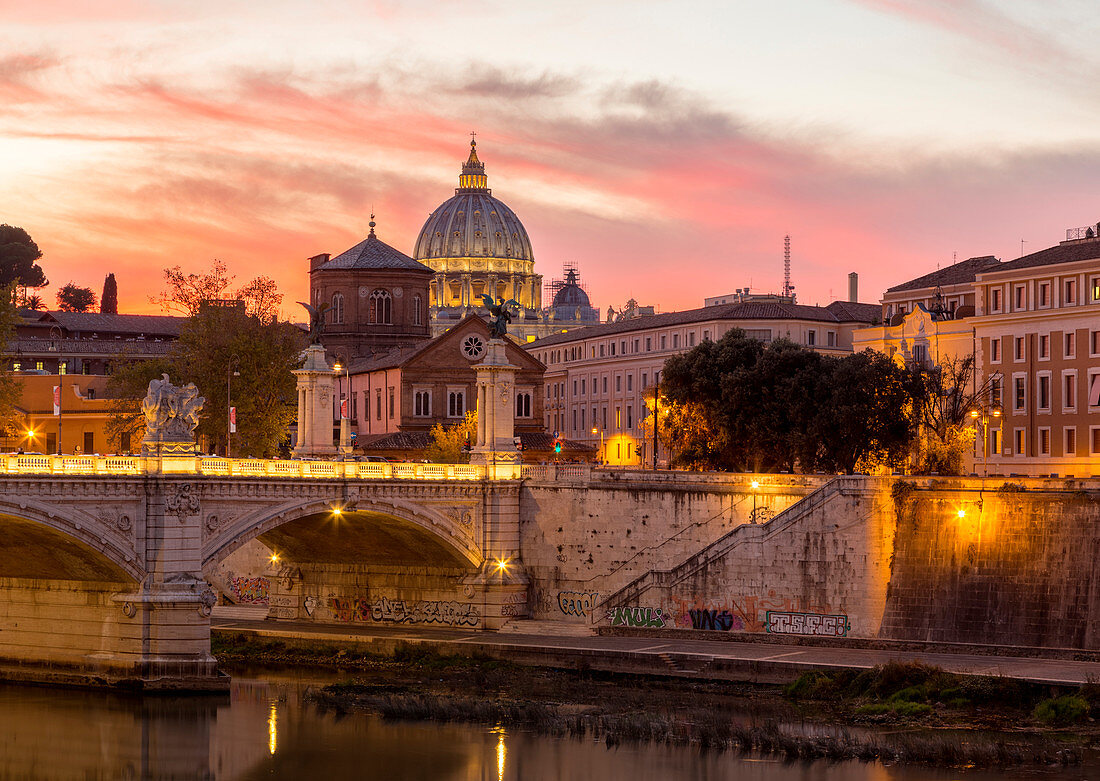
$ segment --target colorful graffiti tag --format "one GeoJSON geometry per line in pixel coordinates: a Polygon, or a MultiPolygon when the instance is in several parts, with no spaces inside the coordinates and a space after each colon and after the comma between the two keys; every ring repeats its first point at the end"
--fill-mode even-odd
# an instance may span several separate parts
{"type": "Polygon", "coordinates": [[[598,599],[598,592],[583,592],[563,591],[558,593],[558,605],[562,613],[586,618],[596,606],[598,599]]]}
{"type": "Polygon", "coordinates": [[[392,600],[382,595],[372,603],[362,598],[344,598],[334,597],[329,599],[329,607],[337,620],[348,622],[388,622],[408,624],[441,624],[451,626],[477,626],[482,618],[474,605],[449,601],[427,600],[411,603],[404,600],[392,600]]]}
{"type": "Polygon", "coordinates": [[[619,607],[608,611],[607,617],[613,627],[618,626],[633,627],[662,628],[666,627],[666,618],[661,608],[627,607],[619,607]]]}
{"type": "Polygon", "coordinates": [[[688,611],[692,629],[718,631],[742,630],[744,625],[740,618],[732,614],[727,610],[706,609],[693,609],[688,611]]]}
{"type": "Polygon", "coordinates": [[[230,582],[230,587],[233,591],[235,602],[239,604],[269,604],[270,585],[267,577],[231,577],[230,582]]]}
{"type": "Polygon", "coordinates": [[[790,612],[768,611],[766,615],[766,632],[777,634],[791,634],[833,637],[845,637],[851,628],[846,615],[828,615],[790,612]]]}

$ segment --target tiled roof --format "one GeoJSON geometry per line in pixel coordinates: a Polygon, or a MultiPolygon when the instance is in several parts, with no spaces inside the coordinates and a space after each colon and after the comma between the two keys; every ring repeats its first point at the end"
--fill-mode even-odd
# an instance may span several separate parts
{"type": "Polygon", "coordinates": [[[881,319],[881,306],[876,304],[842,301],[838,300],[831,303],[826,307],[840,322],[866,322],[875,323],[881,319]]]}
{"type": "Polygon", "coordinates": [[[396,269],[418,271],[433,273],[431,269],[383,242],[376,237],[372,230],[371,234],[363,241],[320,266],[317,270],[368,269],[396,269]]]}
{"type": "Polygon", "coordinates": [[[351,374],[359,374],[381,369],[396,368],[404,364],[407,360],[425,349],[436,340],[426,337],[422,343],[410,346],[395,347],[383,352],[374,354],[370,356],[353,360],[350,365],[349,370],[351,374]]]}
{"type": "MultiPolygon", "coordinates": [[[[527,350],[588,338],[595,338],[652,328],[684,325],[721,320],[805,320],[830,323],[853,322],[846,317],[843,321],[829,307],[824,307],[773,302],[746,301],[735,303],[640,317],[624,321],[571,329],[567,332],[550,335],[523,345],[527,350]]],[[[866,314],[854,321],[871,323],[880,312],[876,305],[857,304],[856,307],[866,307],[866,314]]],[[[848,316],[859,313],[853,310],[846,312],[848,316]]]]}
{"type": "Polygon", "coordinates": [[[1100,238],[1064,243],[1026,255],[1014,260],[1005,262],[996,268],[987,270],[996,272],[1037,267],[1085,260],[1100,259],[1100,238]]]}
{"type": "Polygon", "coordinates": [[[886,293],[960,284],[974,281],[977,274],[1001,266],[1000,261],[992,256],[981,256],[967,259],[888,289],[886,293]]]}
{"type": "Polygon", "coordinates": [[[169,316],[86,313],[58,311],[37,313],[37,321],[44,324],[55,323],[69,331],[136,334],[178,336],[182,326],[189,318],[169,316]]]}

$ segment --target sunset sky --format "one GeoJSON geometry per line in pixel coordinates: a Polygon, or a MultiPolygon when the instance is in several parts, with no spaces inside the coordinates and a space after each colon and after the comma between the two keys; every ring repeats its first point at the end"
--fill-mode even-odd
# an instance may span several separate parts
{"type": "Polygon", "coordinates": [[[205,0],[0,0],[0,222],[24,227],[41,246],[50,287],[41,293],[52,309],[57,288],[70,280],[100,292],[106,272],[119,278],[120,311],[151,313],[167,265],[201,272],[219,257],[242,282],[260,273],[275,277],[285,295],[284,313],[297,320],[308,289],[307,256],[343,251],[364,237],[373,204],[380,238],[408,254],[428,213],[452,193],[474,129],[493,193],[514,209],[531,234],[537,271],[548,281],[575,262],[596,307],[621,306],[629,296],[665,311],[700,306],[704,298],[749,285],[760,293],[781,287],[783,236],[792,235],[793,277],[801,303],[822,303],[846,295],[848,271],[859,272],[861,301],[877,301],[885,288],[968,256],[991,254],[1006,260],[1065,239],[1065,229],[1100,221],[1100,12],[1087,1],[867,0],[664,2],[380,0],[376,2],[205,0]]]}

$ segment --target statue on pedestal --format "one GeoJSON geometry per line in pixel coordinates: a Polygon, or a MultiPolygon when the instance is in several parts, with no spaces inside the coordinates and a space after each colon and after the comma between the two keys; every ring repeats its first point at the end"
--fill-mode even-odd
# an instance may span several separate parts
{"type": "Polygon", "coordinates": [[[167,374],[162,374],[162,378],[149,383],[147,395],[141,404],[146,426],[142,447],[144,453],[171,454],[194,453],[195,439],[194,434],[205,399],[198,395],[198,389],[192,382],[182,388],[172,385],[167,374]]]}
{"type": "Polygon", "coordinates": [[[509,299],[506,303],[502,298],[498,298],[498,303],[494,303],[492,297],[482,293],[480,296],[493,319],[489,325],[490,338],[503,338],[507,332],[507,325],[512,319],[511,308],[518,308],[522,305],[514,299],[509,299]]]}

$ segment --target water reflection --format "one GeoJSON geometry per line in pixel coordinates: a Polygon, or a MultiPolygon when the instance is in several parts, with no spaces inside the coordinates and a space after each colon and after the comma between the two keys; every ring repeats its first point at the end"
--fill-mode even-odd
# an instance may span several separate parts
{"type": "Polygon", "coordinates": [[[384,779],[391,781],[559,781],[566,779],[650,781],[847,781],[987,781],[1032,778],[1066,781],[1091,777],[1090,769],[967,773],[851,763],[786,764],[778,760],[745,758],[737,755],[657,746],[623,746],[610,750],[596,742],[545,738],[498,728],[412,723],[390,723],[359,715],[322,714],[302,701],[308,685],[293,679],[245,679],[237,677],[228,696],[194,698],[172,697],[136,697],[30,687],[0,686],[0,779],[196,779],[223,781],[249,781],[253,779],[384,779]]]}

